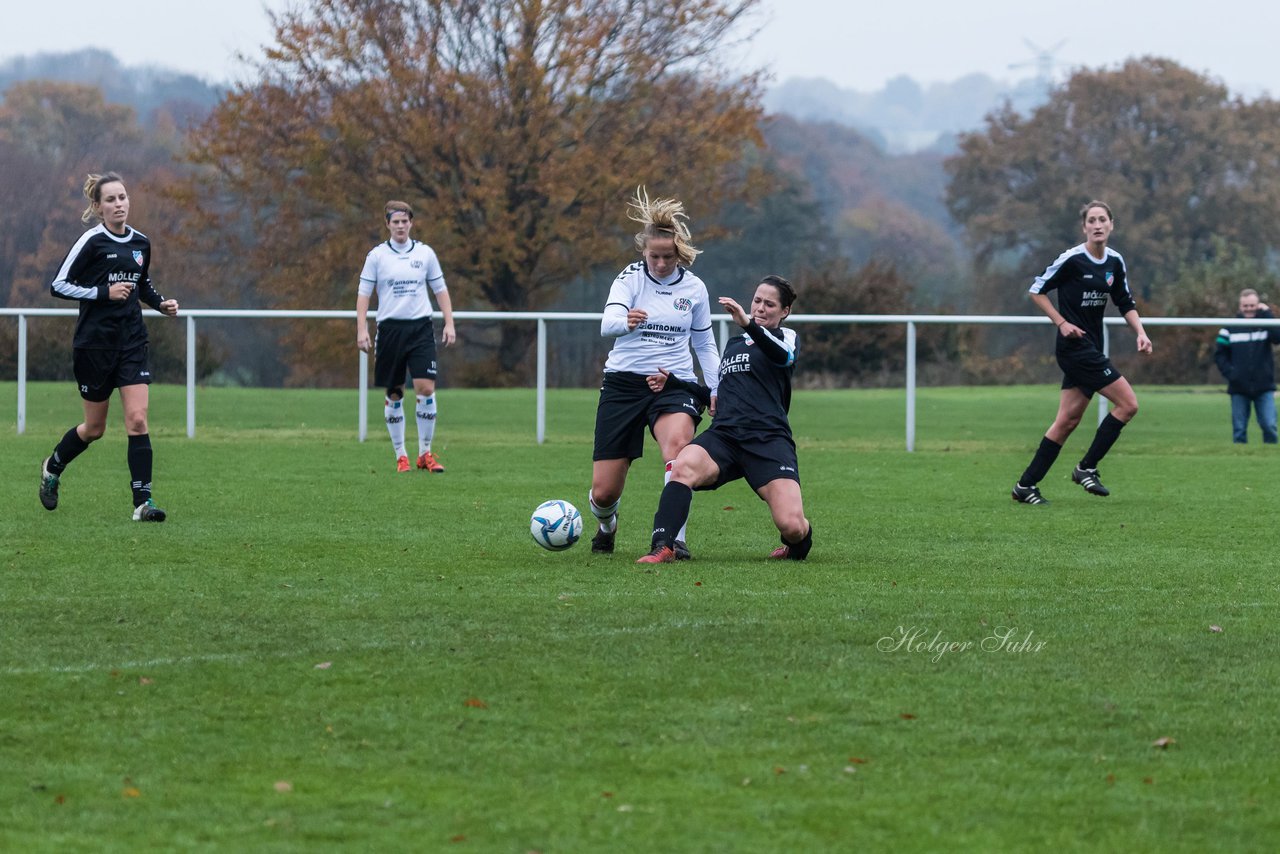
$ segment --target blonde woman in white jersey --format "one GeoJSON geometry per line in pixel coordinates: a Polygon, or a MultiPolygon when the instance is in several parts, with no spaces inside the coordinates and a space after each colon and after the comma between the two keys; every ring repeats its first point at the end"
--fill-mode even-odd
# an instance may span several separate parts
{"type": "Polygon", "coordinates": [[[405,448],[404,383],[406,372],[412,377],[416,400],[415,410],[419,439],[417,469],[440,474],[446,470],[431,449],[438,414],[435,392],[437,356],[429,292],[434,293],[445,321],[441,340],[446,347],[456,342],[451,301],[437,256],[431,247],[410,238],[414,211],[406,202],[391,200],[384,209],[390,239],[370,250],[360,276],[357,303],[357,347],[364,352],[375,349],[375,383],[386,388],[384,414],[396,457],[398,473],[410,472],[410,462],[405,448]],[[376,347],[371,343],[367,323],[367,313],[375,288],[378,302],[376,347]]]}
{"type": "MultiPolygon", "coordinates": [[[[620,273],[611,287],[601,326],[601,335],[617,339],[606,361],[596,417],[592,477],[589,505],[600,526],[592,541],[593,553],[613,553],[617,529],[619,502],[632,461],[642,456],[646,426],[660,447],[666,470],[664,483],[669,480],[671,463],[693,437],[704,408],[689,392],[673,388],[654,393],[645,379],[663,369],[685,380],[693,380],[693,353],[711,392],[711,411],[714,416],[719,355],[711,329],[711,311],[705,283],[687,269],[699,253],[692,243],[682,203],[674,199],[650,199],[642,186],[629,204],[628,217],[642,226],[634,241],[641,258],[620,273]]],[[[683,528],[675,537],[676,559],[690,558],[683,528]]]]}

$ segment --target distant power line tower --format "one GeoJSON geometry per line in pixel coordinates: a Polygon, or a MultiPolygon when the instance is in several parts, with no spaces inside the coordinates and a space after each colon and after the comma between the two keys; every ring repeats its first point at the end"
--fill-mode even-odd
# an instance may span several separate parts
{"type": "Polygon", "coordinates": [[[1054,69],[1061,64],[1057,59],[1056,54],[1066,43],[1065,39],[1048,49],[1042,48],[1027,38],[1023,38],[1024,42],[1032,52],[1034,56],[1032,60],[1011,64],[1007,67],[1012,70],[1032,67],[1036,69],[1036,82],[1046,89],[1052,85],[1054,69]]]}

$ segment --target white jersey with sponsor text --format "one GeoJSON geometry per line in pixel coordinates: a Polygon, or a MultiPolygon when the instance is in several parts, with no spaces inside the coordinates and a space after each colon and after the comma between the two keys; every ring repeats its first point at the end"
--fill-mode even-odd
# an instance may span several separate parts
{"type": "Polygon", "coordinates": [[[662,368],[687,381],[696,381],[690,344],[697,355],[704,379],[714,391],[718,383],[719,354],[711,330],[711,315],[707,289],[701,278],[681,267],[665,283],[651,276],[643,262],[636,262],[624,269],[612,284],[602,323],[602,335],[617,337],[603,370],[650,375],[662,368]],[[630,332],[626,330],[626,313],[635,307],[646,311],[647,319],[630,332]]]}
{"type": "Polygon", "coordinates": [[[446,289],[446,283],[437,257],[433,249],[426,244],[412,240],[405,244],[397,245],[388,240],[376,246],[368,253],[360,278],[358,293],[363,296],[370,296],[377,289],[377,322],[389,319],[406,320],[430,317],[433,310],[427,289],[438,294],[446,289]]]}

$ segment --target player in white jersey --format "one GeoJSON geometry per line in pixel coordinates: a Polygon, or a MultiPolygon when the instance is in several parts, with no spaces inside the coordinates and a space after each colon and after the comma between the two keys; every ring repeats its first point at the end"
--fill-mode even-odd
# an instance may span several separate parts
{"type": "Polygon", "coordinates": [[[438,411],[435,390],[437,357],[429,289],[434,293],[445,321],[441,340],[447,347],[456,341],[451,301],[437,256],[430,246],[410,239],[414,211],[406,202],[391,200],[384,207],[390,239],[369,251],[360,277],[357,302],[357,347],[366,353],[372,348],[366,319],[372,294],[377,291],[377,336],[375,349],[375,382],[386,389],[384,416],[393,444],[398,473],[411,471],[406,449],[403,399],[406,370],[413,379],[419,440],[417,469],[438,473],[446,471],[431,449],[438,411]]]}
{"type": "MultiPolygon", "coordinates": [[[[672,462],[693,437],[704,407],[691,393],[674,388],[654,393],[645,379],[663,367],[684,380],[695,381],[691,345],[712,392],[711,409],[714,415],[719,356],[711,328],[709,299],[705,284],[687,269],[700,251],[693,247],[682,204],[675,199],[650,199],[641,187],[629,206],[629,217],[644,227],[634,238],[642,259],[623,270],[612,285],[601,326],[601,336],[617,338],[606,362],[596,418],[590,507],[600,526],[591,544],[593,553],[613,553],[617,526],[618,505],[632,461],[642,456],[646,425],[660,447],[665,464],[665,480],[670,481],[672,462]]],[[[673,540],[677,559],[690,558],[683,526],[673,540]]]]}

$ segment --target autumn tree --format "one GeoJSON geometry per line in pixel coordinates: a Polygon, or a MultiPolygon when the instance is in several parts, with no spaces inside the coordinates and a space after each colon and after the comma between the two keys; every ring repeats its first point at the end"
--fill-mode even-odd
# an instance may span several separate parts
{"type": "Polygon", "coordinates": [[[1212,261],[1221,247],[1232,247],[1260,259],[1276,246],[1275,222],[1280,218],[1280,103],[1264,98],[1250,103],[1231,96],[1223,85],[1165,59],[1145,58],[1128,61],[1117,70],[1082,70],[1052,93],[1047,103],[1025,116],[1006,108],[988,117],[986,129],[960,137],[960,152],[946,164],[952,179],[947,192],[948,207],[967,233],[982,275],[991,271],[997,258],[1018,269],[1019,281],[1027,282],[1065,247],[1081,239],[1077,211],[1083,203],[1096,197],[1107,201],[1116,213],[1116,244],[1132,268],[1135,293],[1147,301],[1166,306],[1173,299],[1172,287],[1184,267],[1212,261]]]}
{"type": "Polygon", "coordinates": [[[951,220],[941,200],[947,183],[939,155],[927,153],[898,156],[889,155],[857,129],[829,123],[802,122],[779,116],[768,125],[765,138],[777,155],[780,167],[804,179],[823,215],[830,221],[834,248],[857,267],[870,263],[892,266],[902,278],[912,283],[917,298],[942,302],[954,296],[955,283],[961,278],[962,268],[956,242],[943,225],[951,220]]]}
{"type": "Polygon", "coordinates": [[[80,189],[87,172],[111,168],[124,171],[137,163],[142,134],[131,108],[105,103],[100,89],[74,84],[34,81],[16,84],[7,91],[0,107],[0,193],[7,202],[0,208],[0,295],[8,305],[43,305],[51,272],[47,251],[41,254],[42,244],[54,243],[64,252],[82,228],[79,218],[80,189]]]}
{"type": "MultiPolygon", "coordinates": [[[[133,199],[130,221],[139,224],[162,221],[163,200],[148,190],[161,179],[174,153],[141,128],[131,107],[105,102],[102,91],[94,86],[36,80],[12,84],[0,105],[0,194],[6,201],[0,209],[0,302],[12,307],[51,306],[66,308],[75,305],[51,298],[47,289],[71,245],[86,227],[79,217],[85,205],[81,191],[86,174],[111,169],[123,174],[131,189],[146,188],[133,199]]],[[[70,377],[71,321],[42,319],[32,324],[28,348],[28,375],[39,380],[70,377]]],[[[184,355],[177,329],[153,334],[153,362],[159,376],[174,377],[184,355]]],[[[0,365],[12,365],[16,350],[13,325],[0,324],[0,365]]],[[[145,229],[159,248],[159,260],[165,257],[165,238],[147,225],[145,229]]],[[[152,267],[159,282],[164,282],[164,260],[152,267]]]]}
{"type": "MultiPolygon", "coordinates": [[[[612,268],[634,256],[626,243],[625,196],[641,183],[653,194],[683,197],[695,221],[752,189],[734,170],[758,139],[760,78],[729,72],[718,64],[719,50],[739,29],[755,0],[315,0],[275,17],[275,39],[253,82],[235,88],[193,137],[193,159],[213,169],[219,180],[198,195],[206,200],[231,198],[236,215],[249,215],[257,227],[238,254],[277,306],[332,308],[353,304],[355,276],[368,246],[385,237],[380,215],[383,200],[403,197],[419,211],[416,234],[439,252],[456,308],[531,309],[547,304],[566,282],[601,265],[612,268]]],[[[301,334],[303,354],[292,380],[313,380],[350,349],[355,334],[346,322],[318,335],[313,327],[301,334]]],[[[530,340],[529,327],[505,324],[494,367],[504,376],[523,369],[530,340]]]]}

